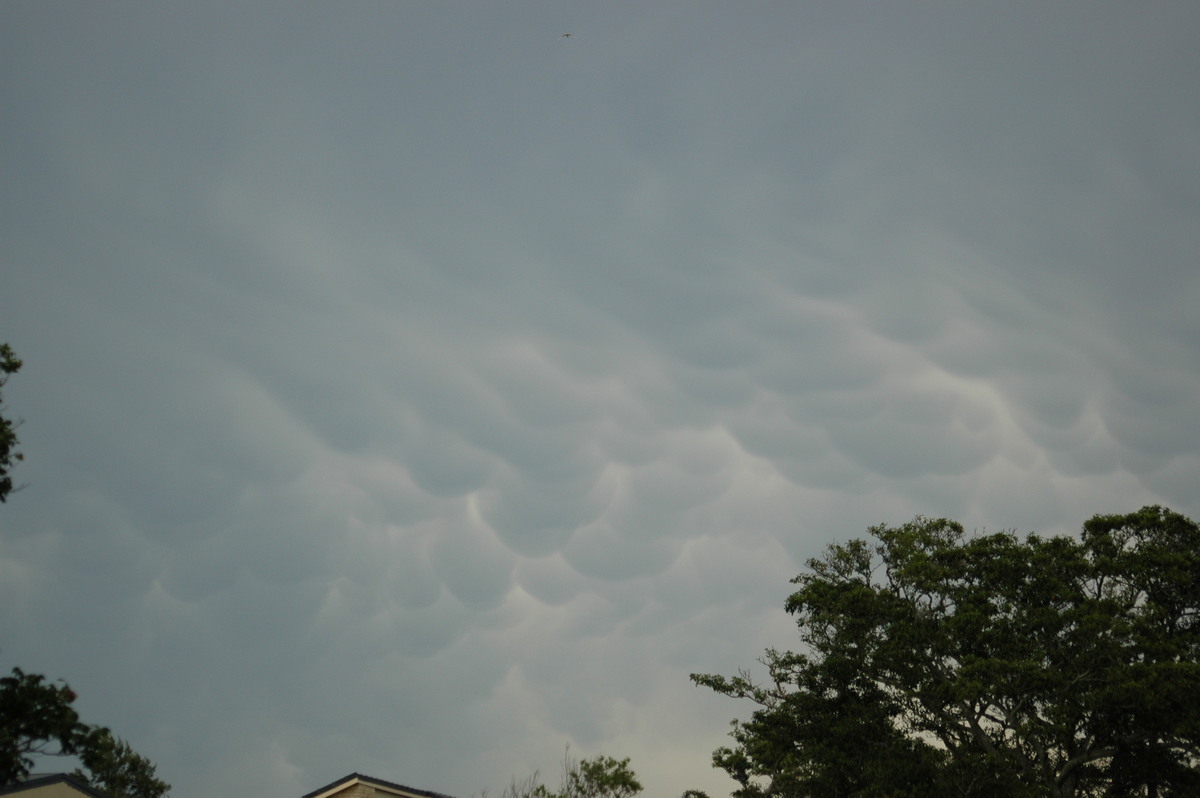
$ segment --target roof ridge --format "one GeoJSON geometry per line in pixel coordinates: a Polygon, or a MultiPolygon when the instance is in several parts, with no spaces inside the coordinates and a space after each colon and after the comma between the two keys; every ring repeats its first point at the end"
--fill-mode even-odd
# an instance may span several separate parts
{"type": "Polygon", "coordinates": [[[345,776],[304,795],[300,798],[313,798],[355,780],[389,789],[399,790],[408,793],[426,798],[453,798],[453,796],[443,793],[411,787],[406,785],[374,777],[358,772],[353,772],[345,776]]]}
{"type": "Polygon", "coordinates": [[[66,772],[43,775],[8,784],[0,787],[0,795],[10,795],[52,784],[62,782],[67,783],[76,789],[93,798],[110,798],[107,794],[93,787],[84,780],[66,772]]]}

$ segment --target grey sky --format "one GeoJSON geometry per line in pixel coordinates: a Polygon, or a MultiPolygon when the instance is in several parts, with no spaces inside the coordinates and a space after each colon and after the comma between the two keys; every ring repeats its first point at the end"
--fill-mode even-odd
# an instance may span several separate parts
{"type": "Polygon", "coordinates": [[[0,510],[0,663],[70,680],[87,719],[108,724],[156,762],[179,798],[247,791],[293,798],[354,770],[464,797],[537,768],[552,775],[563,750],[629,756],[652,796],[730,788],[708,761],[742,707],[689,685],[689,671],[729,672],[795,640],[782,606],[792,576],[828,542],[919,514],[954,517],[969,528],[1071,533],[1090,515],[1158,503],[1200,517],[1200,268],[1200,8],[1193,3],[458,3],[74,3],[9,1],[0,6],[0,334],[27,363],[5,388],[10,413],[24,417],[24,490],[0,510]]]}

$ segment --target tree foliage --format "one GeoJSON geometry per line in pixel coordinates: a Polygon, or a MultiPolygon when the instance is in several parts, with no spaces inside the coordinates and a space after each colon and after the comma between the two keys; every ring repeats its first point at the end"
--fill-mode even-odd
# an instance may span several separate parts
{"type": "Polygon", "coordinates": [[[568,752],[564,754],[560,784],[557,790],[552,790],[541,781],[540,774],[536,772],[522,779],[515,779],[500,793],[500,798],[633,798],[644,789],[629,765],[629,758],[620,760],[604,755],[591,758],[575,759],[568,752]]]}
{"type": "Polygon", "coordinates": [[[607,756],[598,756],[590,759],[585,758],[564,766],[563,780],[559,790],[552,798],[632,798],[644,789],[629,765],[629,758],[620,760],[607,756]]]}
{"type": "Polygon", "coordinates": [[[171,789],[168,784],[156,778],[154,764],[134,751],[106,727],[83,724],[72,705],[78,696],[64,683],[50,683],[42,675],[26,673],[15,667],[11,674],[0,679],[0,786],[24,780],[39,756],[75,756],[83,767],[72,775],[115,798],[161,798],[171,789]]]}
{"type": "Polygon", "coordinates": [[[26,673],[15,667],[12,674],[0,679],[0,785],[6,785],[24,778],[34,763],[36,755],[72,755],[76,753],[82,727],[78,715],[71,705],[76,697],[67,685],[48,683],[42,675],[26,673]]]}
{"type": "Polygon", "coordinates": [[[138,754],[123,740],[114,736],[110,730],[104,727],[92,727],[86,732],[86,736],[79,748],[79,757],[84,769],[75,771],[74,775],[86,781],[112,798],[162,798],[170,789],[170,785],[156,777],[156,766],[148,759],[138,754]]]}
{"type": "Polygon", "coordinates": [[[1179,796],[1200,794],[1200,528],[1191,519],[1162,508],[1150,506],[1130,515],[1097,516],[1085,523],[1080,539],[1004,533],[968,537],[957,522],[920,518],[898,527],[874,526],[871,537],[829,547],[824,557],[809,562],[785,608],[796,620],[805,649],[797,653],[768,650],[762,660],[769,678],[761,684],[744,671],[733,677],[694,674],[694,682],[758,705],[749,720],[732,722],[733,745],[716,750],[713,761],[738,781],[737,798],[829,796],[962,796],[972,798],[1066,798],[1070,796],[1179,796]]]}
{"type": "MultiPolygon", "coordinates": [[[[9,471],[15,463],[23,459],[23,455],[15,449],[19,442],[15,430],[19,424],[1,415],[4,408],[2,391],[0,391],[0,503],[5,502],[8,494],[13,491],[14,487],[9,471]]],[[[9,375],[17,372],[23,365],[8,344],[0,344],[0,390],[7,382],[9,375]]]]}

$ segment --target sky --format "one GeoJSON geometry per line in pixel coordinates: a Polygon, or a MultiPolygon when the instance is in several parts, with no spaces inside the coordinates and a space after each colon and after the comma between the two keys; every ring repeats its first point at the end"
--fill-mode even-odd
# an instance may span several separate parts
{"type": "Polygon", "coordinates": [[[17,492],[0,509],[0,664],[69,681],[84,721],[107,725],[155,763],[177,798],[246,794],[295,798],[352,772],[467,798],[538,769],[553,785],[562,755],[628,757],[651,797],[733,788],[710,756],[752,707],[692,685],[689,673],[730,673],[798,640],[783,605],[795,576],[828,545],[921,515],[957,519],[967,530],[1074,535],[1088,517],[1158,504],[1200,518],[1200,5],[1193,2],[577,2],[418,0],[159,3],[5,0],[0,7],[0,332],[26,364],[3,389],[7,416],[24,419],[17,492]]]}

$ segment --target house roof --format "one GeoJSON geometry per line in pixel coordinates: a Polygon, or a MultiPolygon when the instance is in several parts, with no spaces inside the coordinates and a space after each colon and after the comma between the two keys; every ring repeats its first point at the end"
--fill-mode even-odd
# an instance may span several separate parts
{"type": "Polygon", "coordinates": [[[109,798],[106,794],[94,788],[82,781],[66,773],[59,773],[29,779],[4,786],[0,790],[0,796],[7,795],[14,795],[25,791],[60,783],[65,784],[92,798],[109,798]]]}
{"type": "Polygon", "coordinates": [[[398,796],[408,796],[412,798],[453,798],[446,794],[414,788],[399,784],[371,777],[358,773],[352,773],[340,779],[302,796],[302,798],[324,798],[356,783],[363,783],[385,792],[398,796]]]}

